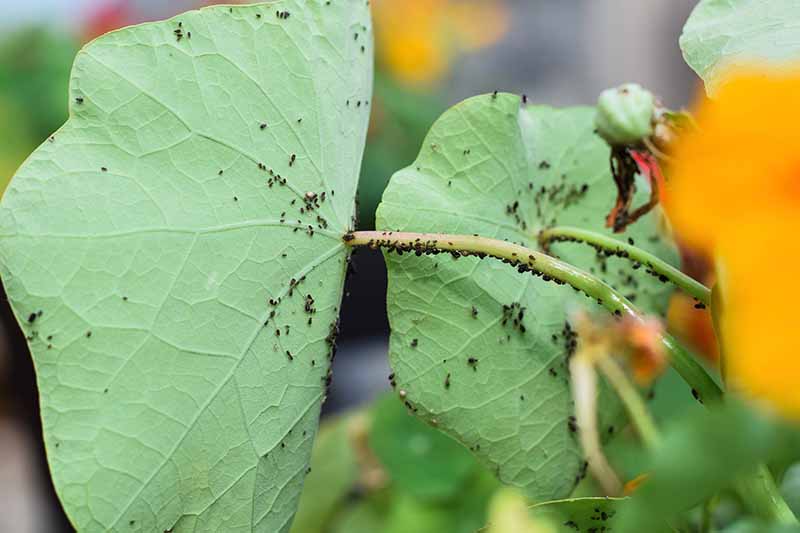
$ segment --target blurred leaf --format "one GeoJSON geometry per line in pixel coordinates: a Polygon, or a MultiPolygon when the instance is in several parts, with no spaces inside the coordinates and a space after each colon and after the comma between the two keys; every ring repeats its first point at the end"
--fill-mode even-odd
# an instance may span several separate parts
{"type": "MultiPolygon", "coordinates": [[[[568,305],[588,306],[595,312],[598,305],[568,288],[523,274],[495,260],[466,257],[456,261],[449,256],[385,255],[389,273],[388,310],[392,331],[390,355],[397,385],[416,414],[428,421],[437,420],[439,427],[468,447],[506,483],[523,488],[531,499],[549,499],[567,496],[585,472],[580,448],[571,431],[572,404],[566,362],[574,346],[574,334],[566,323],[568,305]]],[[[594,111],[590,108],[557,109],[524,105],[516,95],[502,94],[474,97],[450,109],[434,124],[415,163],[393,176],[377,213],[379,229],[430,232],[474,233],[536,247],[539,229],[557,223],[583,227],[606,233],[604,214],[613,205],[617,193],[609,171],[609,147],[593,133],[594,111]]],[[[590,247],[571,244],[554,245],[553,251],[575,265],[591,270],[625,292],[636,292],[638,305],[650,312],[663,313],[671,288],[619,258],[598,257],[590,247]]],[[[654,215],[631,227],[630,236],[641,246],[672,261],[677,260],[673,247],[660,239],[654,215]]],[[[620,421],[617,399],[605,389],[600,399],[602,432],[606,436],[620,421]]],[[[640,195],[647,195],[646,186],[640,181],[640,195]]]]}
{"type": "Polygon", "coordinates": [[[796,463],[785,472],[781,485],[781,492],[788,505],[797,516],[800,516],[800,463],[796,463]]]}
{"type": "Polygon", "coordinates": [[[550,516],[532,516],[528,508],[526,498],[515,489],[506,488],[499,490],[492,500],[490,508],[489,525],[480,531],[487,533],[558,533],[559,529],[550,516]]]}
{"type": "Polygon", "coordinates": [[[353,441],[354,433],[359,425],[365,424],[364,415],[359,412],[347,416],[326,421],[321,426],[315,441],[311,457],[311,472],[306,478],[298,509],[290,533],[319,533],[325,531],[331,521],[333,515],[343,503],[347,496],[353,489],[359,475],[357,456],[353,441]]]}
{"type": "Polygon", "coordinates": [[[466,449],[446,435],[433,429],[407,413],[400,402],[393,395],[385,395],[376,403],[373,420],[370,430],[369,445],[386,469],[391,479],[397,487],[420,499],[444,499],[458,495],[469,475],[476,470],[476,462],[466,449]]]}
{"type": "Polygon", "coordinates": [[[401,492],[396,494],[392,501],[391,509],[388,515],[384,533],[438,533],[454,531],[452,524],[452,516],[447,507],[441,506],[429,501],[420,500],[401,492]]]}
{"type": "Polygon", "coordinates": [[[800,439],[795,431],[735,404],[727,404],[710,411],[696,412],[672,424],[658,448],[654,451],[647,467],[648,479],[634,494],[629,503],[620,511],[619,533],[648,531],[662,522],[668,522],[681,513],[700,503],[722,489],[730,487],[743,475],[753,473],[754,465],[775,458],[797,457],[800,453],[800,439]]]}
{"type": "Polygon", "coordinates": [[[751,520],[747,520],[732,525],[724,529],[722,533],[800,533],[800,526],[786,525],[770,524],[751,520]]]}
{"type": "Polygon", "coordinates": [[[704,79],[708,93],[713,94],[725,70],[736,65],[757,65],[762,66],[766,63],[791,63],[800,60],[800,40],[797,36],[800,31],[800,4],[795,0],[701,0],[694,9],[685,26],[680,39],[680,45],[686,62],[704,79]]]}
{"type": "Polygon", "coordinates": [[[74,526],[81,531],[139,530],[288,531],[299,498],[328,378],[330,351],[342,292],[347,252],[340,237],[350,226],[369,110],[345,102],[371,99],[371,55],[369,8],[360,0],[324,4],[287,0],[261,5],[215,7],[183,14],[176,19],[126,28],[93,41],[77,55],[70,86],[70,120],[29,158],[5,192],[0,211],[0,256],[5,287],[16,316],[28,338],[37,371],[45,442],[55,488],[74,526]],[[271,188],[269,168],[287,179],[271,188]],[[358,43],[352,38],[355,26],[363,32],[358,43]]]}
{"type": "MultiPolygon", "coordinates": [[[[530,507],[529,512],[531,516],[538,518],[544,518],[559,526],[554,530],[558,533],[563,533],[612,531],[619,506],[625,502],[626,498],[587,497],[550,501],[530,507]]],[[[657,533],[658,529],[653,529],[648,533],[657,533]]]]}
{"type": "Polygon", "coordinates": [[[27,123],[25,127],[35,133],[37,144],[59,127],[67,117],[68,87],[72,62],[78,48],[77,40],[71,36],[41,27],[32,27],[6,36],[0,45],[0,98],[8,100],[12,104],[27,111],[27,123]]]}
{"type": "Polygon", "coordinates": [[[387,512],[386,504],[380,499],[369,499],[358,503],[343,511],[342,515],[331,529],[331,533],[383,533],[385,529],[387,512]]]}

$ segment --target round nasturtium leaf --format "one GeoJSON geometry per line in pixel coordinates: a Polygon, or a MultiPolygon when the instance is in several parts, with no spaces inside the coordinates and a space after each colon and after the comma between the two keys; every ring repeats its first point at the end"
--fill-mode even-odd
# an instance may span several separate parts
{"type": "Polygon", "coordinates": [[[684,27],[680,40],[680,46],[687,64],[704,80],[708,94],[713,94],[720,81],[720,77],[729,69],[739,66],[751,67],[769,64],[784,64],[795,65],[800,58],[800,41],[797,37],[800,30],[800,4],[795,0],[701,0],[694,9],[684,27]]]}
{"type": "Polygon", "coordinates": [[[45,440],[54,486],[72,523],[79,531],[287,531],[297,504],[326,387],[332,336],[335,332],[346,261],[341,235],[349,230],[370,105],[372,40],[368,7],[362,0],[284,0],[251,6],[221,6],[185,13],[171,20],[120,29],[91,42],[77,55],[70,84],[68,122],[30,156],[14,177],[0,204],[0,256],[4,284],[15,314],[27,336],[37,372],[45,440]]]}
{"type": "MultiPolygon", "coordinates": [[[[523,488],[535,500],[566,497],[587,470],[575,434],[567,361],[575,348],[575,334],[567,320],[569,308],[581,306],[603,313],[596,303],[570,289],[518,271],[494,259],[386,254],[389,273],[388,308],[391,330],[390,356],[397,390],[414,412],[460,441],[491,467],[501,481],[523,488]]],[[[386,230],[471,234],[514,241],[536,249],[539,230],[554,225],[577,226],[606,233],[605,216],[614,204],[616,191],[609,169],[609,147],[594,133],[593,108],[558,109],[525,105],[517,95],[502,94],[474,97],[447,111],[433,126],[415,163],[393,176],[377,214],[379,229],[386,230]]],[[[588,246],[566,242],[551,249],[566,261],[593,272],[634,299],[643,310],[664,313],[671,288],[623,259],[600,257],[588,246]]],[[[630,227],[624,238],[672,262],[678,261],[673,247],[663,242],[653,214],[630,227]]],[[[604,387],[599,401],[602,432],[607,435],[618,429],[618,403],[604,387]]],[[[635,204],[641,203],[649,192],[641,180],[635,204]]]]}

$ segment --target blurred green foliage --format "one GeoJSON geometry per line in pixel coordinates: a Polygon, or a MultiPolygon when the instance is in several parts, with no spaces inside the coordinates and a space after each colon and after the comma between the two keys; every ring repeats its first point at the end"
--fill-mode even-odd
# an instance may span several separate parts
{"type": "Polygon", "coordinates": [[[312,471],[307,480],[292,533],[471,533],[485,526],[488,502],[500,485],[493,475],[477,462],[469,452],[449,437],[412,416],[394,395],[385,395],[367,409],[324,422],[312,457],[312,471]]]}
{"type": "Polygon", "coordinates": [[[0,43],[0,137],[3,141],[0,145],[0,191],[4,190],[12,175],[31,151],[64,123],[67,116],[67,91],[72,61],[78,49],[77,39],[67,34],[39,27],[31,27],[9,34],[0,43]]]}

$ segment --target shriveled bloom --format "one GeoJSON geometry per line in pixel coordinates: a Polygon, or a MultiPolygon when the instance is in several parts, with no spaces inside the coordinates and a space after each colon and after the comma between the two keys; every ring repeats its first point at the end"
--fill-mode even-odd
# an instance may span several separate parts
{"type": "Polygon", "coordinates": [[[800,271],[800,95],[800,68],[731,70],[712,99],[704,99],[696,108],[697,128],[681,136],[672,149],[665,206],[674,228],[686,242],[709,253],[716,261],[722,305],[719,309],[725,372],[730,385],[770,404],[787,416],[800,419],[800,330],[796,312],[800,291],[796,278],[800,271]]]}
{"type": "Polygon", "coordinates": [[[401,82],[411,85],[425,85],[437,81],[448,72],[451,63],[460,53],[485,47],[497,41],[507,30],[509,15],[503,0],[374,0],[372,4],[376,36],[376,51],[379,62],[401,82]]]}

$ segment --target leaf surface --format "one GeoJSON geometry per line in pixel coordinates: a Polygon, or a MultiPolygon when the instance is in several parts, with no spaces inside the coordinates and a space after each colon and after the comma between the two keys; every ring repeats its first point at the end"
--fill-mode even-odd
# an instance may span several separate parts
{"type": "Polygon", "coordinates": [[[329,371],[330,335],[335,331],[346,261],[341,235],[349,230],[370,105],[372,44],[368,7],[361,0],[284,0],[274,3],[237,7],[221,6],[185,13],[171,20],[121,29],[90,43],[77,56],[70,82],[70,120],[29,158],[14,177],[0,205],[0,256],[4,283],[13,309],[27,336],[36,367],[46,447],[55,488],[74,526],[81,531],[288,531],[305,475],[329,371]]]}
{"type": "Polygon", "coordinates": [[[704,80],[708,94],[713,94],[720,81],[720,77],[727,69],[740,65],[747,66],[796,62],[800,57],[800,6],[795,0],[702,0],[696,6],[685,25],[680,40],[680,46],[687,64],[704,80]]]}
{"type": "MultiPolygon", "coordinates": [[[[586,471],[574,432],[567,365],[576,339],[566,320],[569,306],[586,306],[601,313],[596,304],[570,289],[520,273],[494,259],[386,255],[389,273],[388,310],[392,333],[390,355],[398,391],[412,411],[446,431],[480,457],[504,482],[523,488],[529,497],[538,500],[566,497],[586,471]]],[[[524,105],[516,95],[501,94],[474,97],[447,111],[432,128],[415,163],[393,176],[377,214],[379,229],[442,233],[474,234],[513,241],[535,249],[539,230],[555,224],[577,226],[606,233],[604,219],[616,196],[609,170],[609,148],[593,132],[592,108],[559,109],[524,105]]],[[[571,263],[594,272],[626,294],[635,292],[637,305],[650,312],[664,312],[671,289],[623,259],[598,257],[590,247],[566,243],[553,246],[553,251],[571,263]]],[[[660,239],[653,215],[631,227],[628,235],[640,246],[675,263],[675,250],[660,239]]],[[[612,396],[604,392],[600,401],[603,432],[614,432],[619,410],[612,396]]],[[[640,182],[637,203],[647,194],[645,183],[640,182]]]]}

